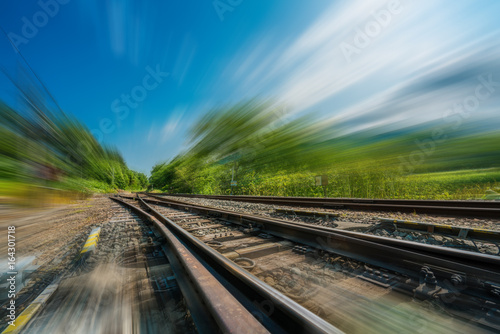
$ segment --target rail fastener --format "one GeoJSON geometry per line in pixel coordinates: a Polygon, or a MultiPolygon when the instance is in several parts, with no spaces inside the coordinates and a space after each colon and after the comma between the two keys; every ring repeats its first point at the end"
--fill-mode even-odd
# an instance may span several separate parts
{"type": "Polygon", "coordinates": [[[394,224],[398,227],[428,233],[434,233],[457,237],[462,239],[469,238],[488,241],[500,241],[500,231],[485,229],[455,226],[444,224],[436,224],[414,221],[392,219],[390,218],[378,218],[381,223],[385,223],[394,224]]]}

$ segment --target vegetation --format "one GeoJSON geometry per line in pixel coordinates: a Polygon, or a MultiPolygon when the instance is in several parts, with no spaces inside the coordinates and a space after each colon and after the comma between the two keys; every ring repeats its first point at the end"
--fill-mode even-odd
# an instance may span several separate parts
{"type": "Polygon", "coordinates": [[[129,169],[121,156],[116,150],[101,146],[86,128],[75,119],[62,113],[55,114],[41,108],[30,99],[26,106],[19,111],[12,109],[6,104],[0,101],[0,140],[2,144],[0,148],[0,177],[3,181],[0,190],[0,194],[4,196],[15,193],[20,184],[49,188],[59,188],[89,193],[94,192],[107,192],[119,189],[130,189],[137,190],[146,188],[148,184],[147,176],[129,169]]]}
{"type": "Polygon", "coordinates": [[[285,121],[283,108],[268,101],[264,103],[250,101],[236,105],[212,110],[193,127],[189,149],[168,162],[155,165],[152,170],[150,180],[154,188],[169,192],[213,194],[228,194],[232,191],[236,194],[288,196],[323,196],[323,188],[314,185],[314,176],[327,174],[329,181],[326,191],[328,196],[337,197],[446,199],[482,198],[486,193],[500,190],[500,158],[497,144],[500,138],[498,133],[474,133],[464,126],[460,129],[445,128],[439,124],[426,128],[380,133],[373,131],[343,135],[340,130],[343,124],[327,125],[311,122],[303,118],[285,121]],[[238,185],[231,190],[232,174],[238,185]],[[436,132],[441,133],[439,138],[431,136],[436,132]]]}

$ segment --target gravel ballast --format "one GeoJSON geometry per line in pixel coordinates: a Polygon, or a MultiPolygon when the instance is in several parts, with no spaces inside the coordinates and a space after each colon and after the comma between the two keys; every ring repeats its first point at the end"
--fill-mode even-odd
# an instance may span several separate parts
{"type": "Polygon", "coordinates": [[[274,205],[214,199],[197,198],[174,196],[162,196],[164,198],[221,209],[279,219],[334,228],[345,228],[369,234],[441,246],[450,247],[491,254],[499,255],[499,248],[497,244],[434,234],[418,232],[412,232],[389,228],[384,225],[380,225],[380,217],[401,220],[415,221],[435,224],[441,224],[471,228],[479,228],[500,231],[500,220],[457,217],[433,216],[422,214],[413,214],[394,212],[381,212],[359,211],[340,209],[332,209],[274,205]],[[293,214],[275,213],[276,209],[330,212],[339,216],[335,218],[311,217],[298,216],[293,214]],[[354,224],[357,228],[348,228],[354,224]]]}

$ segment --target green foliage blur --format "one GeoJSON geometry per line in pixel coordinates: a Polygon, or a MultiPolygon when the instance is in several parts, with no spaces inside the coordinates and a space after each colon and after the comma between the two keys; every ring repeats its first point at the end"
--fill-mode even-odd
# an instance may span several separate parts
{"type": "Polygon", "coordinates": [[[95,192],[109,192],[118,189],[138,190],[147,188],[148,182],[146,175],[130,170],[119,153],[115,150],[101,146],[86,127],[70,116],[60,113],[56,115],[47,110],[42,110],[36,102],[36,94],[28,96],[27,108],[19,108],[23,111],[14,110],[5,103],[0,100],[0,140],[2,144],[0,148],[0,176],[3,186],[1,190],[3,194],[8,193],[7,185],[29,184],[34,186],[68,189],[90,193],[95,192]]]}
{"type": "Polygon", "coordinates": [[[463,199],[482,198],[486,192],[500,189],[500,175],[499,134],[495,132],[474,132],[466,127],[456,129],[440,124],[431,124],[427,127],[413,128],[386,132],[371,130],[347,134],[340,130],[346,128],[345,124],[331,124],[311,121],[308,117],[294,118],[287,114],[284,108],[269,101],[251,100],[240,104],[214,109],[201,118],[191,131],[190,148],[170,161],[156,164],[151,171],[150,183],[153,188],[172,193],[233,194],[288,196],[324,196],[324,189],[314,185],[314,176],[327,175],[330,183],[326,188],[327,196],[337,197],[425,199],[463,199]],[[232,172],[238,185],[231,189],[232,172]],[[443,134],[436,139],[433,130],[443,134]]]}

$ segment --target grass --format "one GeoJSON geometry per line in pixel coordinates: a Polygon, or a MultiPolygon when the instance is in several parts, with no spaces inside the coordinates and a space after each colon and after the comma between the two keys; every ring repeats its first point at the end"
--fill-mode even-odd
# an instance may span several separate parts
{"type": "Polygon", "coordinates": [[[116,192],[116,188],[112,187],[107,183],[95,180],[89,180],[77,178],[73,179],[74,178],[65,180],[64,188],[72,190],[81,192],[86,194],[101,193],[111,193],[116,192]]]}
{"type": "Polygon", "coordinates": [[[5,180],[0,180],[0,196],[3,197],[17,197],[23,194],[28,190],[29,186],[26,184],[17,181],[5,180]]]}
{"type": "Polygon", "coordinates": [[[2,180],[0,183],[0,196],[2,203],[13,204],[18,206],[31,207],[41,207],[69,203],[86,195],[80,192],[65,189],[55,188],[53,184],[45,186],[30,184],[18,181],[2,180]]]}
{"type": "MultiPolygon", "coordinates": [[[[0,180],[0,203],[4,203],[27,207],[32,206],[40,207],[43,206],[51,206],[61,204],[70,203],[78,199],[83,199],[97,193],[105,194],[106,193],[113,193],[118,192],[116,188],[110,186],[106,183],[94,180],[90,180],[73,178],[67,178],[59,182],[53,182],[42,185],[37,185],[15,180],[0,180]]],[[[143,189],[129,189],[139,191],[143,189]]]]}
{"type": "MultiPolygon", "coordinates": [[[[490,168],[488,169],[476,169],[441,172],[402,175],[388,171],[367,170],[356,172],[349,170],[333,170],[323,173],[328,175],[329,183],[327,187],[327,197],[387,198],[402,199],[436,199],[440,200],[467,199],[496,199],[495,194],[500,188],[500,168],[490,168]]],[[[304,196],[323,197],[323,188],[314,185],[314,172],[285,173],[284,171],[260,176],[240,174],[238,178],[238,186],[234,188],[234,194],[281,196],[304,196]]],[[[219,180],[210,182],[205,179],[203,183],[194,187],[194,192],[206,194],[230,194],[230,187],[219,180]]]]}
{"type": "Polygon", "coordinates": [[[409,187],[407,195],[417,199],[419,195],[422,198],[447,199],[484,199],[489,191],[497,192],[500,188],[500,168],[491,168],[479,170],[465,170],[419,174],[407,176],[407,182],[409,187]]]}

